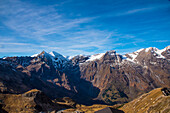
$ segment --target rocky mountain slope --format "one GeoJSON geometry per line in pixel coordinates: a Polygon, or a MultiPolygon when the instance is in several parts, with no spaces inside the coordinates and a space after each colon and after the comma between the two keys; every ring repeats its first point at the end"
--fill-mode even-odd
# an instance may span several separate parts
{"type": "Polygon", "coordinates": [[[96,87],[100,89],[100,94],[99,92],[98,98],[106,102],[107,103],[113,103],[111,104],[117,103],[126,102],[133,99],[134,98],[143,93],[146,92],[150,91],[152,89],[163,86],[170,86],[170,61],[169,57],[170,53],[170,48],[169,46],[162,50],[159,50],[155,48],[151,48],[143,49],[140,50],[123,56],[118,54],[114,51],[109,51],[104,54],[98,59],[91,61],[86,60],[84,63],[80,63],[78,64],[80,68],[81,76],[84,79],[91,82],[96,87]]]}
{"type": "Polygon", "coordinates": [[[44,51],[39,54],[34,55],[30,57],[7,57],[0,60],[0,93],[22,93],[31,89],[38,89],[42,91],[46,94],[51,98],[56,98],[69,97],[74,99],[79,103],[87,104],[96,103],[104,103],[111,104],[122,103],[127,102],[146,92],[150,91],[155,88],[162,87],[166,87],[170,86],[170,45],[164,49],[160,50],[156,48],[148,48],[139,50],[135,52],[123,55],[117,54],[114,50],[99,54],[86,56],[82,55],[79,55],[69,59],[66,58],[60,54],[53,51],[53,52],[48,53],[44,51]]]}
{"type": "MultiPolygon", "coordinates": [[[[148,93],[142,95],[130,102],[126,104],[121,108],[120,109],[124,111],[126,113],[169,113],[170,111],[170,96],[166,95],[163,94],[161,90],[163,88],[158,88],[153,90],[148,93]]],[[[170,89],[169,92],[170,94],[170,89]]]]}

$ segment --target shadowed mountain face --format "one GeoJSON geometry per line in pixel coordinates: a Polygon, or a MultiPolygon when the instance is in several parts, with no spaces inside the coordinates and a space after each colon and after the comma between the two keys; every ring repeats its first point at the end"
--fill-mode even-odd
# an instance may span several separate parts
{"type": "Polygon", "coordinates": [[[55,52],[47,53],[44,51],[40,54],[29,57],[7,57],[0,60],[0,89],[1,93],[22,93],[31,89],[35,88],[40,90],[52,98],[71,97],[79,103],[87,104],[96,103],[100,102],[110,104],[122,103],[127,102],[135,98],[143,93],[147,92],[155,88],[165,86],[170,86],[170,48],[169,46],[164,49],[160,50],[156,48],[152,48],[142,49],[135,52],[124,55],[119,55],[114,50],[99,54],[88,56],[79,55],[72,58],[73,59],[68,59],[59,54],[55,52]]]}
{"type": "Polygon", "coordinates": [[[43,52],[38,55],[34,57],[8,57],[4,59],[1,59],[0,67],[0,85],[1,85],[0,89],[1,93],[22,93],[31,89],[35,88],[40,90],[46,93],[49,97],[54,98],[70,97],[77,101],[77,102],[85,104],[88,103],[93,103],[92,98],[98,97],[97,96],[99,92],[99,89],[93,86],[92,83],[81,78],[80,75],[79,66],[73,66],[72,62],[60,55],[56,56],[53,57],[53,56],[43,51],[43,52]]]}

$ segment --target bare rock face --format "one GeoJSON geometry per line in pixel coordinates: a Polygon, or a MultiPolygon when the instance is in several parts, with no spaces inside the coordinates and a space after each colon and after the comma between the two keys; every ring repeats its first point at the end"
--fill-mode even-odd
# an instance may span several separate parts
{"type": "Polygon", "coordinates": [[[86,56],[84,55],[79,55],[74,57],[70,60],[55,52],[48,53],[44,51],[37,55],[30,57],[8,57],[0,60],[0,93],[22,93],[31,89],[37,89],[42,91],[51,98],[58,98],[69,97],[75,100],[76,102],[85,104],[98,103],[102,103],[113,104],[122,103],[130,101],[138,96],[155,88],[162,87],[166,87],[170,86],[170,48],[169,46],[162,50],[152,47],[144,49],[141,49],[137,51],[123,55],[117,54],[115,50],[108,51],[104,53],[93,55],[86,56]]]}
{"type": "Polygon", "coordinates": [[[169,96],[170,94],[170,88],[165,88],[167,87],[161,89],[161,90],[164,95],[165,96],[169,96]]]}
{"type": "Polygon", "coordinates": [[[151,90],[152,89],[163,86],[170,86],[170,70],[170,61],[168,56],[170,55],[169,53],[169,49],[168,47],[162,50],[158,50],[157,48],[152,48],[142,49],[133,53],[129,54],[124,55],[126,56],[119,55],[114,51],[110,51],[105,53],[100,59],[85,63],[80,65],[81,77],[87,80],[92,82],[94,86],[100,89],[100,94],[99,92],[98,98],[103,100],[107,103],[113,103],[111,104],[117,103],[126,102],[131,100],[145,92],[147,92],[151,90]],[[162,56],[165,55],[167,56],[162,56]]]}

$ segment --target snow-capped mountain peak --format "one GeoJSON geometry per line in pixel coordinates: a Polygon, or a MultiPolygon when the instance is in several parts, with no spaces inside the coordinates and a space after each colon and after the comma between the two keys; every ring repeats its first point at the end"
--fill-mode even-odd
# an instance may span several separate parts
{"type": "Polygon", "coordinates": [[[146,48],[145,51],[146,52],[152,51],[150,52],[152,52],[160,50],[159,49],[155,47],[148,47],[150,48],[146,48]]]}
{"type": "Polygon", "coordinates": [[[142,55],[147,56],[143,54],[148,54],[146,55],[150,54],[154,57],[158,58],[161,59],[159,58],[165,59],[165,57],[162,53],[170,49],[170,46],[168,46],[163,49],[161,50],[157,49],[159,48],[154,47],[150,47],[145,49],[143,48],[136,51],[132,53],[129,53],[123,56],[124,58],[125,59],[132,62],[137,63],[138,62],[136,58],[140,55],[142,55]]]}
{"type": "Polygon", "coordinates": [[[59,59],[60,60],[69,60],[60,54],[54,51],[53,51],[49,53],[55,60],[59,59]]]}
{"type": "Polygon", "coordinates": [[[135,62],[136,57],[138,56],[140,52],[144,50],[144,48],[140,49],[132,53],[127,54],[123,56],[124,58],[125,59],[132,62],[135,62]]]}
{"type": "Polygon", "coordinates": [[[31,55],[31,57],[35,57],[39,55],[37,54],[33,54],[35,55],[31,55]]]}
{"type": "Polygon", "coordinates": [[[50,54],[50,55],[54,57],[62,56],[62,55],[54,51],[48,53],[50,54]]]}
{"type": "Polygon", "coordinates": [[[47,61],[52,61],[52,63],[56,69],[62,69],[66,66],[65,65],[69,60],[60,54],[54,51],[50,52],[48,52],[48,53],[44,51],[42,52],[39,54],[37,54],[31,56],[36,58],[36,61],[34,58],[33,62],[40,61],[40,58],[45,58],[49,60],[47,61]]]}
{"type": "MultiPolygon", "coordinates": [[[[62,68],[67,62],[67,65],[69,61],[72,61],[77,59],[76,63],[78,60],[80,64],[81,63],[85,63],[93,61],[100,60],[103,56],[107,54],[108,55],[117,55],[116,52],[117,51],[112,50],[110,51],[105,52],[107,53],[101,53],[93,55],[80,55],[68,57],[64,57],[64,56],[54,51],[48,53],[44,51],[39,54],[32,55],[32,57],[46,57],[48,59],[50,58],[55,66],[56,68],[60,67],[62,68]]],[[[144,56],[152,55],[152,57],[165,59],[165,57],[163,53],[168,50],[170,49],[170,46],[167,46],[167,47],[161,50],[159,50],[159,49],[155,47],[143,48],[136,51],[135,52],[126,54],[122,56],[124,60],[126,60],[134,63],[138,63],[141,61],[138,61],[140,56],[140,58],[144,56]]]]}
{"type": "Polygon", "coordinates": [[[145,52],[149,52],[149,50],[152,54],[158,58],[166,58],[161,54],[169,48],[167,47],[161,50],[157,49],[159,48],[153,47],[148,47],[150,48],[146,48],[145,51],[145,52]]]}
{"type": "Polygon", "coordinates": [[[105,53],[98,53],[100,54],[91,55],[87,61],[85,62],[92,61],[99,59],[103,57],[105,53]]]}

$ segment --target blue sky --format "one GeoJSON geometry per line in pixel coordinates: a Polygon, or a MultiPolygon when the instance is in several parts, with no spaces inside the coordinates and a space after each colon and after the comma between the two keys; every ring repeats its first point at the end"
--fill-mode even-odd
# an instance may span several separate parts
{"type": "Polygon", "coordinates": [[[44,50],[48,52],[55,51],[62,54],[66,56],[70,56],[80,54],[86,54],[86,55],[105,52],[108,50],[115,50],[119,53],[123,54],[125,53],[132,52],[141,48],[156,47],[162,49],[170,44],[170,0],[0,0],[0,57],[7,56],[12,56],[16,55],[20,56],[36,54],[44,50]]]}

